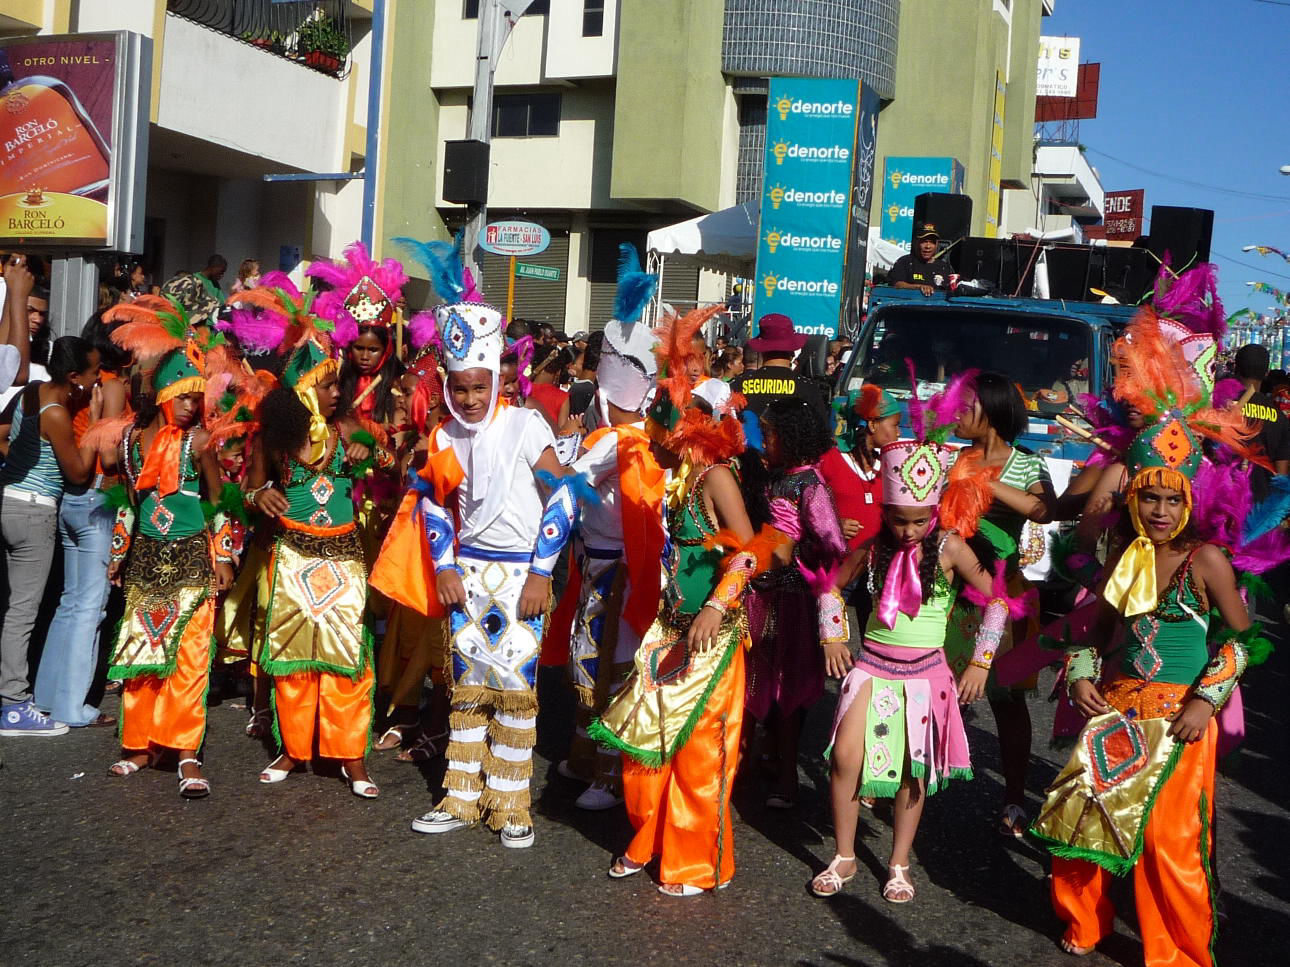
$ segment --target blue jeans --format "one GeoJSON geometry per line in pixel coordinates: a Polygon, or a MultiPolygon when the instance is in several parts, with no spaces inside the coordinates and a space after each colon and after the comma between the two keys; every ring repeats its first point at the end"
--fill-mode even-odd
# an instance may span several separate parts
{"type": "Polygon", "coordinates": [[[95,489],[79,495],[64,494],[59,511],[59,531],[63,549],[63,589],[57,611],[50,624],[34,688],[34,703],[53,717],[72,726],[86,726],[98,716],[98,709],[85,703],[96,670],[99,650],[99,626],[103,618],[109,591],[108,571],[114,514],[105,506],[104,495],[95,489]]]}

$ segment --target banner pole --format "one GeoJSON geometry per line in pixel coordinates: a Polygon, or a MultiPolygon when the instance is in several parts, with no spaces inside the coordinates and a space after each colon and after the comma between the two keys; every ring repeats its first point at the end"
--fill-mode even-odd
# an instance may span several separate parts
{"type": "Polygon", "coordinates": [[[507,298],[506,318],[508,325],[512,318],[514,302],[517,256],[512,255],[509,260],[509,272],[507,298]]]}

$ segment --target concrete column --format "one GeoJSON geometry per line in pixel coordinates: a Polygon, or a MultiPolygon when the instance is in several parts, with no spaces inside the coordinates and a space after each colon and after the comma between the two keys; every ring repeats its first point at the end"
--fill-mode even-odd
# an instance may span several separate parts
{"type": "Polygon", "coordinates": [[[81,256],[53,259],[51,273],[50,324],[55,338],[67,335],[78,335],[85,324],[98,307],[98,267],[91,261],[81,256]]]}
{"type": "Polygon", "coordinates": [[[590,295],[589,275],[591,254],[591,238],[588,226],[588,212],[575,210],[571,215],[569,234],[569,252],[566,294],[565,332],[590,331],[589,311],[590,295]]]}

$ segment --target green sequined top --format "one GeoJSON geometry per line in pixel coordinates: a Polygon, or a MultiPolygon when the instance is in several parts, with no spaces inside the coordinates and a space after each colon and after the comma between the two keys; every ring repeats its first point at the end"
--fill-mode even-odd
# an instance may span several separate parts
{"type": "Polygon", "coordinates": [[[1153,682],[1187,685],[1195,683],[1211,659],[1207,639],[1209,615],[1191,575],[1193,551],[1178,568],[1160,596],[1156,608],[1130,622],[1120,670],[1126,676],[1153,682]]]}
{"type": "MultiPolygon", "coordinates": [[[[184,434],[181,447],[179,491],[158,499],[156,489],[149,489],[140,495],[137,517],[139,534],[155,540],[178,540],[194,536],[206,529],[206,520],[201,506],[200,477],[192,450],[193,429],[184,434]]],[[[144,462],[139,435],[135,436],[126,451],[125,470],[133,488],[144,462]]]]}
{"type": "Polygon", "coordinates": [[[664,591],[664,603],[674,614],[695,615],[700,611],[717,583],[723,555],[720,548],[708,548],[703,545],[705,539],[716,534],[719,529],[709,516],[703,502],[703,482],[711,467],[700,472],[683,503],[668,514],[670,545],[668,556],[667,581],[664,591]]]}
{"type": "Polygon", "coordinates": [[[321,470],[301,463],[293,457],[289,459],[287,480],[284,489],[289,505],[287,516],[293,521],[315,527],[335,527],[354,523],[352,494],[353,481],[349,475],[345,461],[343,441],[338,437],[321,470]]]}
{"type": "MultiPolygon", "coordinates": [[[[919,649],[931,649],[943,647],[945,642],[949,613],[957,597],[957,591],[948,581],[942,569],[938,565],[932,594],[926,602],[922,603],[917,615],[912,618],[902,612],[897,614],[894,628],[889,629],[879,621],[876,608],[877,594],[873,595],[875,607],[868,619],[864,634],[864,638],[886,645],[919,649]]],[[[882,583],[875,574],[875,587],[880,594],[882,583]]]]}

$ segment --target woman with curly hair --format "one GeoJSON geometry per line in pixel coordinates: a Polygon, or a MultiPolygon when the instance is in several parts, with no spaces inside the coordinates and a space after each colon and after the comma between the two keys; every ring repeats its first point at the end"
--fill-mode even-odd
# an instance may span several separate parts
{"type": "Polygon", "coordinates": [[[766,801],[770,808],[785,809],[793,807],[797,785],[797,744],[807,709],[822,696],[826,663],[839,666],[846,651],[847,636],[843,601],[833,583],[838,569],[848,549],[832,496],[818,469],[819,461],[832,446],[832,437],[809,402],[796,397],[773,400],[760,417],[768,475],[767,493],[771,524],[792,540],[791,563],[754,579],[747,604],[752,645],[748,659],[746,706],[751,719],[766,725],[770,747],[765,760],[774,769],[773,791],[766,801]]]}

